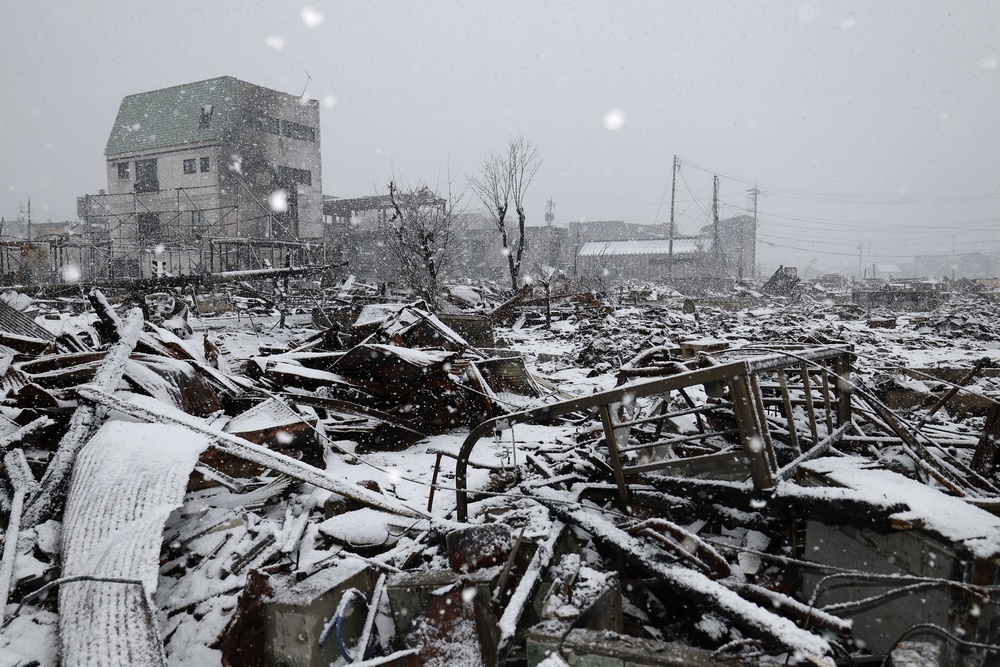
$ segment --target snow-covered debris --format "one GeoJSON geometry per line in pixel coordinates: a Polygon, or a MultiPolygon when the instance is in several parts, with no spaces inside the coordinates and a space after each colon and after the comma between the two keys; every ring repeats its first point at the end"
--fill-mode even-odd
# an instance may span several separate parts
{"type": "MultiPolygon", "coordinates": [[[[784,650],[778,661],[827,664],[840,653],[862,658],[857,640],[871,631],[846,600],[816,606],[798,581],[824,564],[798,540],[863,530],[880,539],[903,533],[927,535],[986,564],[1000,550],[991,510],[1000,498],[993,419],[947,392],[983,357],[995,359],[994,305],[954,305],[933,313],[898,313],[823,302],[772,300],[747,292],[685,296],[650,286],[605,298],[598,295],[554,296],[551,326],[529,289],[512,300],[487,286],[479,290],[481,312],[492,312],[502,350],[476,350],[439,314],[399,301],[320,331],[302,326],[309,316],[281,315],[267,307],[189,321],[199,336],[193,343],[146,322],[137,336],[106,299],[92,295],[98,325],[64,318],[57,338],[39,349],[0,328],[23,352],[0,350],[0,447],[23,449],[32,476],[72,475],[70,506],[50,505],[51,520],[19,532],[10,602],[25,604],[0,633],[0,659],[55,663],[44,641],[77,644],[94,605],[141,623],[91,625],[91,650],[109,652],[130,641],[136,662],[202,666],[287,648],[306,660],[403,660],[406,642],[418,645],[425,664],[501,664],[526,657],[532,667],[570,655],[670,655],[694,665],[729,658],[753,661],[784,650]],[[55,577],[94,572],[115,574],[123,583],[76,581],[62,584],[59,607],[30,592],[55,577]],[[898,389],[935,397],[907,411],[883,391],[894,375],[898,389]],[[69,433],[83,449],[80,457],[54,455],[53,445],[69,433]],[[94,526],[129,526],[142,524],[107,543],[94,526]],[[463,450],[472,428],[480,435],[474,452],[463,450]],[[287,622],[282,628],[263,622],[279,612],[287,622]],[[412,594],[406,610],[388,602],[412,594]],[[465,488],[467,516],[454,490],[465,488]],[[83,410],[91,428],[74,425],[83,410]],[[37,647],[10,634],[29,633],[37,647]],[[388,594],[374,582],[386,574],[388,594]],[[451,469],[454,456],[469,467],[451,469]]],[[[971,640],[987,642],[992,608],[950,608],[971,640]]],[[[987,363],[960,393],[991,403],[1000,393],[987,363]]],[[[979,595],[977,584],[958,578],[932,583],[979,595]]],[[[932,585],[903,572],[886,589],[932,585]]],[[[12,518],[12,496],[0,492],[0,513],[12,518]]]]}
{"type": "Polygon", "coordinates": [[[61,658],[64,663],[87,665],[156,665],[167,664],[157,626],[154,599],[157,586],[161,537],[168,514],[181,504],[187,481],[201,452],[209,446],[210,440],[173,425],[115,422],[106,423],[81,451],[74,466],[62,532],[62,584],[59,597],[61,658]]]}

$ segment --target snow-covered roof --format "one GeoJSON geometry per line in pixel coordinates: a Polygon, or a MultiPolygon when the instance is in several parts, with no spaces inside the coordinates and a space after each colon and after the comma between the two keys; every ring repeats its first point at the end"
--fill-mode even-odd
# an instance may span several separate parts
{"type": "MultiPolygon", "coordinates": [[[[639,255],[668,255],[671,251],[671,241],[667,239],[616,241],[589,241],[582,246],[579,252],[579,256],[605,256],[612,255],[616,256],[639,255]]],[[[710,250],[712,244],[711,239],[701,238],[686,238],[682,239],[674,238],[672,250],[674,255],[685,255],[710,250]]]]}
{"type": "Polygon", "coordinates": [[[872,503],[886,502],[907,505],[909,510],[898,515],[900,519],[912,521],[953,542],[964,544],[974,556],[981,558],[995,558],[1000,552],[1000,518],[957,497],[948,495],[925,484],[905,477],[897,473],[879,468],[877,464],[863,458],[846,456],[837,458],[826,457],[802,464],[804,468],[823,475],[832,481],[865,494],[872,503]]]}

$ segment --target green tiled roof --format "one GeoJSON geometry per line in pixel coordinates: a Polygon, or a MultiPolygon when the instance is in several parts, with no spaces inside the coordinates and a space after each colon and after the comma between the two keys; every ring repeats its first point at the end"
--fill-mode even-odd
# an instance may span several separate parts
{"type": "Polygon", "coordinates": [[[122,101],[105,150],[105,156],[139,152],[186,143],[194,143],[222,139],[225,131],[235,123],[237,111],[237,80],[232,77],[219,77],[213,79],[127,96],[122,101]],[[206,128],[202,124],[203,109],[211,112],[211,119],[206,128]]]}

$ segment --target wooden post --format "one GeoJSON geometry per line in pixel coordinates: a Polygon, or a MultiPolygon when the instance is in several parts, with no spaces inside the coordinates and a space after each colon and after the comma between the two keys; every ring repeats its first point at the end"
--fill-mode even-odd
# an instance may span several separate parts
{"type": "Polygon", "coordinates": [[[785,374],[784,369],[778,369],[777,373],[783,404],[786,419],[788,423],[789,439],[789,443],[793,450],[796,456],[801,455],[801,450],[799,445],[797,432],[795,428],[794,412],[792,407],[785,374]]]}
{"type": "Polygon", "coordinates": [[[0,617],[5,617],[4,611],[6,607],[9,595],[17,546],[24,500],[26,496],[37,488],[37,484],[31,472],[24,455],[23,450],[17,449],[7,453],[4,459],[6,470],[14,491],[8,525],[6,533],[2,557],[0,561],[0,617]]]}
{"type": "Polygon", "coordinates": [[[600,414],[610,458],[619,492],[619,504],[621,509],[627,513],[630,502],[629,491],[625,480],[618,449],[617,439],[615,433],[613,420],[609,405],[600,405],[600,414]]]}
{"type": "Polygon", "coordinates": [[[800,365],[800,371],[805,397],[806,409],[809,420],[810,430],[812,437],[812,444],[816,444],[819,441],[816,420],[814,405],[809,377],[809,367],[805,364],[800,365]]]}
{"type": "Polygon", "coordinates": [[[759,430],[755,413],[755,408],[747,376],[741,375],[730,379],[729,384],[734,408],[745,454],[749,461],[749,467],[754,486],[758,490],[769,489],[773,487],[773,479],[771,467],[766,451],[764,436],[759,430]]]}

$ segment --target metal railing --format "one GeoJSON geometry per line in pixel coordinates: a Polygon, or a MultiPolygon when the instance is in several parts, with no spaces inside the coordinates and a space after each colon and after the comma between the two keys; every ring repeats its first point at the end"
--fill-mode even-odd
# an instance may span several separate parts
{"type": "Polygon", "coordinates": [[[473,450],[482,438],[509,429],[520,423],[550,423],[564,414],[596,411],[599,415],[618,492],[618,503],[626,512],[630,498],[627,476],[696,463],[705,463],[737,457],[746,458],[749,474],[756,489],[772,488],[779,471],[773,448],[772,429],[777,429],[798,456],[809,446],[828,446],[844,434],[851,421],[850,384],[850,348],[822,346],[756,350],[756,356],[721,362],[704,355],[694,362],[705,366],[687,371],[687,366],[672,364],[672,371],[684,370],[668,376],[635,382],[590,395],[490,419],[475,427],[463,443],[457,458],[455,477],[458,521],[468,521],[467,467],[473,450]],[[686,413],[724,413],[735,419],[736,429],[704,430],[700,421],[698,439],[737,437],[738,447],[696,456],[659,460],[637,465],[624,465],[621,454],[645,447],[667,446],[692,440],[690,435],[657,438],[640,446],[628,446],[631,428],[686,413]],[[709,399],[702,407],[689,404],[689,408],[640,419],[620,418],[641,398],[665,395],[699,385],[704,386],[709,399]],[[809,428],[803,428],[793,409],[803,407],[809,428]]]}

